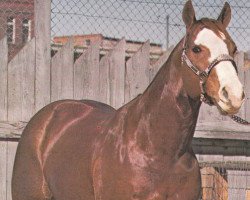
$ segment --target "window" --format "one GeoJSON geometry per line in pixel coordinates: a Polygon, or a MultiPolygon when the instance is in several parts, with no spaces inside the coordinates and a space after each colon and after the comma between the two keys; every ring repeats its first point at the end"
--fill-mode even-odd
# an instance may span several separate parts
{"type": "Polygon", "coordinates": [[[6,32],[7,36],[7,40],[9,44],[14,44],[15,42],[15,19],[12,17],[8,17],[7,20],[7,28],[6,32]]]}
{"type": "Polygon", "coordinates": [[[22,39],[23,43],[25,43],[29,41],[30,41],[31,37],[31,20],[27,19],[23,19],[22,28],[22,39]]]}

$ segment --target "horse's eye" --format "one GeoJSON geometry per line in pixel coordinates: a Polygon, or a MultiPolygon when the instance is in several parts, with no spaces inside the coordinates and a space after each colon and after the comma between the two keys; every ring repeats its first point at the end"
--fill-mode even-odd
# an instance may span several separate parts
{"type": "Polygon", "coordinates": [[[193,47],[192,51],[195,53],[200,53],[201,52],[201,48],[197,46],[193,47]]]}

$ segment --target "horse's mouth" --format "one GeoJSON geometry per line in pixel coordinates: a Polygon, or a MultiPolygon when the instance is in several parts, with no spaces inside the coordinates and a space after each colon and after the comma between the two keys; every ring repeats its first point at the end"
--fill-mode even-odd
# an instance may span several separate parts
{"type": "Polygon", "coordinates": [[[237,108],[233,107],[226,104],[224,104],[220,102],[215,102],[215,104],[221,115],[229,116],[227,115],[233,115],[239,112],[240,108],[241,107],[237,108]]]}

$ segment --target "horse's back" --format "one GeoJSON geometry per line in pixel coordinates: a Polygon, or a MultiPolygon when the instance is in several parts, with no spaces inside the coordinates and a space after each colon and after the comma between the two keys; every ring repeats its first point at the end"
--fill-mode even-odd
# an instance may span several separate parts
{"type": "MultiPolygon", "coordinates": [[[[76,186],[73,182],[78,182],[77,178],[83,178],[83,174],[75,169],[89,168],[86,162],[90,162],[93,148],[94,142],[105,126],[105,124],[113,115],[115,110],[108,105],[93,101],[81,100],[83,101],[69,100],[62,100],[50,104],[42,109],[30,120],[23,133],[18,146],[14,167],[12,183],[13,187],[13,200],[24,199],[45,199],[51,196],[50,190],[56,190],[56,188],[51,188],[50,184],[54,187],[65,185],[66,188],[74,185],[76,191],[86,185],[80,185],[76,186]],[[75,175],[75,179],[60,176],[66,171],[69,176],[75,175]],[[47,180],[47,174],[50,174],[50,180],[47,180]],[[65,179],[69,183],[65,184],[65,179]],[[62,183],[60,180],[64,180],[62,183]]],[[[72,198],[77,199],[82,199],[80,196],[72,198]]]]}

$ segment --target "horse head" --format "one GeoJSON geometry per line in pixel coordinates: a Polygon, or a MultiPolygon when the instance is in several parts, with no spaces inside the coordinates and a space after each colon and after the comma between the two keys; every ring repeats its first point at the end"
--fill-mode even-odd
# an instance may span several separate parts
{"type": "Polygon", "coordinates": [[[231,9],[228,3],[225,4],[217,20],[205,18],[198,20],[196,20],[194,9],[191,0],[188,0],[184,7],[182,16],[186,27],[186,37],[182,40],[183,44],[182,62],[185,67],[181,67],[185,77],[184,79],[184,84],[189,95],[194,98],[200,96],[200,95],[212,104],[217,106],[217,107],[222,114],[229,115],[237,113],[243,102],[245,97],[242,85],[237,74],[237,67],[233,59],[234,54],[238,51],[235,43],[230,36],[226,29],[231,19],[231,9]],[[193,88],[195,84],[197,87],[193,88]]]}

